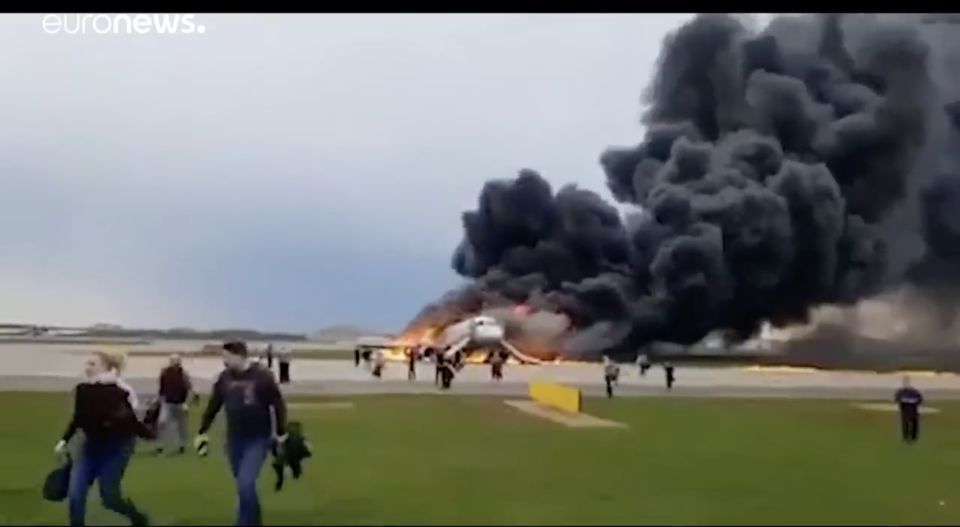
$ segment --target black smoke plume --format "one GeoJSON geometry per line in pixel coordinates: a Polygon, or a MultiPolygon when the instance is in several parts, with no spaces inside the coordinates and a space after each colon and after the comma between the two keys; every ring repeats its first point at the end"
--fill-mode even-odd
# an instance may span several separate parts
{"type": "Polygon", "coordinates": [[[644,94],[643,140],[635,147],[609,149],[599,157],[610,191],[618,202],[636,207],[622,221],[620,212],[593,192],[568,185],[555,192],[538,173],[524,169],[516,179],[487,182],[476,209],[463,214],[464,238],[453,257],[453,268],[471,282],[425,310],[416,321],[456,318],[490,307],[520,302],[567,315],[574,329],[560,348],[568,355],[631,354],[651,340],[692,344],[720,329],[732,340],[748,338],[767,320],[777,326],[806,321],[812,308],[826,304],[848,304],[909,282],[934,300],[945,325],[955,318],[960,285],[960,41],[955,19],[947,15],[827,15],[778,17],[760,31],[752,30],[752,21],[729,15],[699,15],[666,37],[654,76],[644,94]]]}

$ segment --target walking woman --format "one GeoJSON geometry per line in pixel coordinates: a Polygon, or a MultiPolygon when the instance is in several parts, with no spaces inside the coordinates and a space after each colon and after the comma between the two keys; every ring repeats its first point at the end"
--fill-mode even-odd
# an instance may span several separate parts
{"type": "Polygon", "coordinates": [[[68,443],[79,429],[84,433],[83,441],[77,453],[71,473],[68,495],[69,525],[74,526],[85,525],[87,495],[92,484],[97,480],[103,507],[126,517],[132,526],[149,526],[148,517],[123,495],[121,487],[123,476],[138,437],[152,438],[154,433],[147,424],[140,421],[136,414],[137,399],[128,385],[119,378],[123,363],[121,357],[97,351],[87,359],[85,370],[86,378],[75,388],[73,414],[65,432],[55,448],[56,454],[64,454],[68,443]]]}

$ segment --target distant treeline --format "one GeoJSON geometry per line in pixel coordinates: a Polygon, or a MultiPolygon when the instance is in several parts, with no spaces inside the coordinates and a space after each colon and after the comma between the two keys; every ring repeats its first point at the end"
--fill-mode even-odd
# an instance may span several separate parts
{"type": "Polygon", "coordinates": [[[92,329],[82,333],[85,338],[136,338],[146,340],[211,340],[215,341],[242,340],[250,342],[267,341],[301,342],[308,340],[304,334],[298,334],[275,332],[261,332],[253,330],[237,329],[230,329],[203,331],[181,330],[163,330],[109,329],[104,330],[92,329]]]}
{"type": "Polygon", "coordinates": [[[306,335],[275,332],[261,332],[250,330],[230,330],[194,331],[160,330],[93,329],[66,335],[49,334],[43,333],[38,335],[16,334],[0,334],[0,342],[11,343],[84,343],[94,341],[123,341],[128,343],[173,340],[212,341],[242,340],[249,342],[303,342],[308,340],[306,335]]]}

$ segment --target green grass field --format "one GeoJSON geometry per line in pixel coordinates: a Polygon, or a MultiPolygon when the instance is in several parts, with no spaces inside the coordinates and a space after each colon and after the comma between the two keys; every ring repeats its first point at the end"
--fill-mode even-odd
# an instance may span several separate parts
{"type": "MultiPolygon", "coordinates": [[[[570,429],[517,412],[493,398],[421,396],[355,397],[353,409],[292,408],[292,416],[304,422],[317,451],[305,477],[276,494],[272,488],[272,472],[265,469],[260,483],[267,524],[604,524],[608,523],[733,524],[956,524],[960,518],[960,405],[938,405],[942,413],[925,417],[922,442],[912,447],[899,443],[895,415],[854,409],[842,402],[703,400],[672,398],[638,398],[586,401],[589,413],[627,423],[630,429],[570,429]]],[[[0,524],[65,524],[65,506],[40,500],[40,483],[53,462],[51,449],[63,427],[68,405],[65,396],[0,394],[0,465],[5,470],[0,487],[0,524]]],[[[234,504],[231,482],[224,458],[217,449],[208,457],[155,458],[142,451],[132,460],[125,483],[126,493],[150,512],[156,524],[231,524],[234,504]]],[[[100,508],[95,491],[91,493],[90,524],[122,524],[100,508]]]]}

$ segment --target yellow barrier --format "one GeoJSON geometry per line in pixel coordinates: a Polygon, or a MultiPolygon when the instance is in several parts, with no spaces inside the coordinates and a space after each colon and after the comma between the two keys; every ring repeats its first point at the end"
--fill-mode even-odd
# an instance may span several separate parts
{"type": "Polygon", "coordinates": [[[529,396],[533,401],[562,410],[573,413],[580,413],[582,408],[582,399],[580,390],[549,381],[531,381],[529,385],[529,396]]]}

